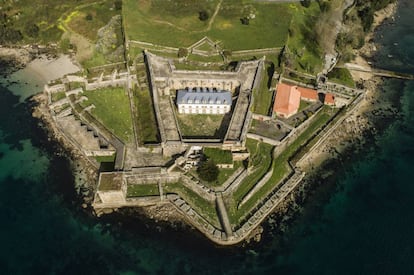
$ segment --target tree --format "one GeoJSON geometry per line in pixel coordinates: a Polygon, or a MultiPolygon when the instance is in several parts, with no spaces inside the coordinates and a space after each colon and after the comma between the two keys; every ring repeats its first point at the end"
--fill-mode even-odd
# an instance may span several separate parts
{"type": "Polygon", "coordinates": [[[30,23],[25,26],[25,32],[29,37],[33,37],[33,38],[38,36],[39,32],[39,28],[36,24],[32,24],[30,23]]]}
{"type": "Polygon", "coordinates": [[[243,25],[249,25],[249,18],[248,17],[244,17],[240,19],[240,20],[243,25]]]}
{"type": "Polygon", "coordinates": [[[92,14],[88,13],[85,17],[85,18],[87,21],[91,21],[93,18],[92,14]]]}
{"type": "Polygon", "coordinates": [[[122,0],[117,0],[114,2],[115,10],[121,10],[122,8],[122,0]]]}
{"type": "Polygon", "coordinates": [[[300,2],[302,6],[306,7],[307,8],[310,6],[311,2],[311,0],[301,0],[300,2]]]}
{"type": "Polygon", "coordinates": [[[206,21],[209,17],[209,15],[207,11],[205,10],[203,10],[199,12],[199,20],[204,21],[206,21]]]}
{"type": "Polygon", "coordinates": [[[178,57],[180,58],[184,57],[188,55],[188,50],[185,48],[179,48],[178,53],[178,57]]]}
{"type": "Polygon", "coordinates": [[[217,180],[219,172],[219,170],[217,166],[214,162],[213,160],[209,159],[209,160],[202,162],[202,164],[198,167],[197,172],[200,178],[203,180],[210,182],[217,180]]]}

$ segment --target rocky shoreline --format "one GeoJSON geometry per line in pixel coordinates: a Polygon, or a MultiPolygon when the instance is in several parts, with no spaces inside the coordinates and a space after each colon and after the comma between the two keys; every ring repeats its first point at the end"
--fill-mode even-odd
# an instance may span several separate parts
{"type": "MultiPolygon", "coordinates": [[[[298,186],[284,202],[277,207],[264,224],[265,231],[264,236],[283,234],[288,231],[291,224],[300,213],[304,211],[305,205],[309,204],[309,200],[314,196],[316,192],[322,188],[333,188],[334,183],[340,173],[345,171],[338,172],[344,165],[344,163],[351,162],[361,153],[366,153],[370,146],[376,146],[376,136],[381,132],[385,130],[392,120],[399,117],[398,111],[395,107],[396,102],[392,102],[391,95],[386,94],[382,88],[383,80],[368,73],[357,72],[352,74],[355,81],[362,81],[364,87],[367,91],[359,108],[350,116],[346,119],[346,123],[340,128],[336,129],[322,146],[312,153],[313,162],[307,168],[308,172],[302,183],[298,186]]],[[[364,66],[371,67],[371,60],[379,47],[373,40],[376,29],[388,19],[393,18],[397,8],[397,3],[392,3],[384,9],[379,11],[375,15],[375,19],[372,30],[366,37],[365,44],[360,50],[355,51],[355,58],[354,62],[364,66]]],[[[260,239],[256,235],[255,239],[260,239]]]]}
{"type": "MultiPolygon", "coordinates": [[[[290,221],[301,211],[303,205],[309,198],[314,189],[335,177],[334,172],[335,163],[348,160],[354,154],[364,149],[367,139],[374,138],[379,125],[375,122],[376,119],[398,115],[396,110],[390,106],[378,91],[382,81],[369,75],[361,75],[364,73],[358,73],[352,76],[358,81],[362,80],[367,91],[361,107],[352,116],[347,119],[346,127],[336,130],[324,145],[315,155],[312,167],[308,167],[311,172],[288,198],[276,208],[272,215],[267,220],[265,229],[261,226],[257,227],[248,239],[240,245],[244,246],[253,241],[259,242],[262,238],[263,231],[271,224],[271,228],[275,227],[281,232],[285,231],[290,221]]],[[[74,146],[63,137],[52,118],[47,107],[47,97],[43,92],[32,97],[35,106],[33,110],[33,116],[41,121],[51,140],[58,142],[64,150],[65,154],[71,159],[72,167],[75,178],[75,187],[84,199],[83,208],[88,208],[92,202],[98,176],[98,167],[86,157],[74,146]]],[[[185,229],[190,227],[193,232],[193,227],[184,222],[185,218],[171,205],[145,207],[138,211],[156,223],[160,222],[164,225],[174,228],[179,226],[185,229]]],[[[0,47],[0,56],[6,56],[1,60],[6,60],[8,65],[18,70],[24,67],[36,58],[36,52],[32,52],[26,49],[13,49],[0,47]]],[[[372,40],[374,31],[367,36],[365,47],[357,52],[355,62],[370,66],[367,58],[371,57],[377,47],[372,40]]],[[[385,19],[393,16],[396,10],[396,4],[392,4],[376,14],[375,19],[374,29],[382,23],[385,19]]],[[[130,213],[131,209],[119,211],[130,213]]]]}

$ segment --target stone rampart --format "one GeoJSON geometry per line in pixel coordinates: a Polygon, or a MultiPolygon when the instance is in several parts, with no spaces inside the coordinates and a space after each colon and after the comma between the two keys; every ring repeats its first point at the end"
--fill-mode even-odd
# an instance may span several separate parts
{"type": "Polygon", "coordinates": [[[252,115],[252,119],[262,121],[267,121],[272,120],[272,117],[271,116],[267,116],[254,113],[252,115]]]}
{"type": "Polygon", "coordinates": [[[113,87],[125,87],[127,84],[127,78],[122,78],[118,79],[114,79],[102,81],[87,83],[85,85],[85,90],[89,91],[90,90],[95,90],[100,88],[113,87]]]}
{"type": "Polygon", "coordinates": [[[270,138],[255,134],[251,133],[247,133],[247,138],[249,138],[263,142],[274,146],[280,145],[281,142],[277,140],[272,139],[270,138]]]}

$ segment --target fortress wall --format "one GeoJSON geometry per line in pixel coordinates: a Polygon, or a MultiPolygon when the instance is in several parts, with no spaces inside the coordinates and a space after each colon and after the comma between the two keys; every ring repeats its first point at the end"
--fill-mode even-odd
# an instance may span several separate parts
{"type": "Polygon", "coordinates": [[[191,79],[191,77],[186,78],[176,77],[172,77],[167,80],[167,85],[172,89],[184,89],[188,87],[202,87],[215,88],[223,90],[233,91],[240,86],[240,82],[235,79],[222,79],[206,78],[208,79],[195,78],[191,79]]]}
{"type": "Polygon", "coordinates": [[[66,95],[67,97],[73,94],[76,95],[80,94],[78,93],[83,93],[83,89],[81,88],[76,88],[78,89],[71,90],[66,92],[66,95]]]}
{"type": "Polygon", "coordinates": [[[280,144],[280,141],[276,140],[274,140],[270,138],[255,134],[249,133],[247,133],[247,137],[253,139],[266,143],[270,144],[271,145],[276,146],[280,144]]]}
{"type": "Polygon", "coordinates": [[[121,189],[120,191],[98,191],[97,194],[101,200],[104,204],[121,204],[125,203],[125,196],[121,189]]]}
{"type": "Polygon", "coordinates": [[[113,150],[83,150],[84,154],[88,156],[112,156],[117,151],[113,150]]]}
{"type": "Polygon", "coordinates": [[[262,121],[268,121],[272,119],[272,117],[271,116],[267,116],[253,113],[252,115],[252,119],[262,121]]]}
{"type": "Polygon", "coordinates": [[[127,85],[127,78],[123,78],[119,79],[113,79],[104,81],[88,83],[85,84],[85,90],[90,91],[88,90],[93,90],[101,88],[110,87],[121,87],[127,85]]]}
{"type": "Polygon", "coordinates": [[[64,84],[57,84],[52,86],[46,85],[44,87],[44,91],[46,91],[48,93],[54,93],[64,91],[66,90],[66,88],[64,84]]]}
{"type": "Polygon", "coordinates": [[[181,174],[179,173],[155,173],[155,172],[151,174],[144,174],[136,173],[132,176],[128,176],[127,179],[128,184],[144,184],[165,183],[174,183],[179,181],[181,174]]]}
{"type": "Polygon", "coordinates": [[[69,99],[68,98],[64,98],[62,99],[51,104],[50,103],[50,107],[48,108],[53,109],[55,108],[69,103],[69,99]]]}

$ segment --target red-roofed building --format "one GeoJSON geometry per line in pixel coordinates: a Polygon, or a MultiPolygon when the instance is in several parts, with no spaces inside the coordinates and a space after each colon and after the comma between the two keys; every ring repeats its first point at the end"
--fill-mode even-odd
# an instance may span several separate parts
{"type": "Polygon", "coordinates": [[[318,94],[316,90],[302,87],[297,87],[297,88],[301,94],[301,99],[304,100],[312,102],[316,102],[318,99],[318,94]]]}
{"type": "Polygon", "coordinates": [[[292,86],[284,83],[279,83],[277,86],[276,95],[273,110],[276,115],[286,118],[294,114],[298,111],[300,104],[300,100],[301,94],[296,86],[292,86]]]}
{"type": "Polygon", "coordinates": [[[329,105],[335,105],[335,97],[334,95],[330,93],[326,93],[324,99],[324,104],[329,105]]]}

